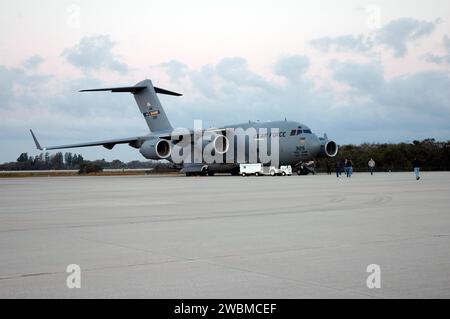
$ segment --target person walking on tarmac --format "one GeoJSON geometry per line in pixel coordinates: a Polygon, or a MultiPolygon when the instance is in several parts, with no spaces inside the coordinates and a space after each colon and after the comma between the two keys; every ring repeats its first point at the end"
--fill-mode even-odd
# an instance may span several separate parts
{"type": "Polygon", "coordinates": [[[344,164],[343,159],[336,159],[335,163],[336,177],[339,178],[344,170],[344,164]]]}
{"type": "Polygon", "coordinates": [[[347,159],[345,163],[345,167],[347,176],[347,178],[351,178],[353,171],[353,164],[351,160],[352,159],[347,159]]]}
{"type": "Polygon", "coordinates": [[[326,166],[327,174],[330,175],[332,174],[332,171],[330,163],[327,159],[326,161],[326,166]]]}
{"type": "Polygon", "coordinates": [[[371,174],[372,175],[373,175],[375,167],[375,160],[374,162],[373,158],[371,158],[368,163],[369,170],[371,174]]]}
{"type": "Polygon", "coordinates": [[[336,177],[339,178],[341,173],[339,162],[339,160],[336,160],[334,164],[335,164],[335,167],[336,177]]]}
{"type": "Polygon", "coordinates": [[[416,180],[419,180],[420,178],[420,161],[416,158],[415,158],[412,163],[413,165],[414,171],[416,178],[416,180]]]}

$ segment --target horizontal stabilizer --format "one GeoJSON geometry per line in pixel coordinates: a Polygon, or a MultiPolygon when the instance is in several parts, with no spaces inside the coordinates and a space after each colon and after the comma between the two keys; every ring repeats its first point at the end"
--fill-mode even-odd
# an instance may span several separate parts
{"type": "Polygon", "coordinates": [[[168,95],[177,96],[182,96],[182,94],[178,93],[163,89],[158,87],[154,87],[156,93],[168,95]]]}
{"type": "Polygon", "coordinates": [[[92,89],[88,89],[80,90],[80,92],[87,92],[102,91],[121,92],[126,92],[135,93],[140,91],[146,88],[146,86],[132,86],[130,87],[124,87],[108,88],[92,89]]]}
{"type": "MultiPolygon", "coordinates": [[[[114,93],[119,92],[129,92],[134,94],[148,87],[146,86],[132,86],[130,87],[124,87],[108,88],[92,89],[88,89],[80,90],[80,92],[86,92],[105,91],[110,91],[114,93]]],[[[156,93],[164,94],[166,95],[181,96],[182,94],[163,89],[162,88],[154,87],[156,93]]]]}

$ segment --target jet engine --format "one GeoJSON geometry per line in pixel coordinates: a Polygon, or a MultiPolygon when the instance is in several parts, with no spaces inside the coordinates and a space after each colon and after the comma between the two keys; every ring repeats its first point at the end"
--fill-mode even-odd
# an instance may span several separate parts
{"type": "Polygon", "coordinates": [[[335,157],[338,153],[338,146],[335,141],[329,140],[321,139],[321,150],[319,156],[320,157],[326,157],[324,158],[331,157],[335,157]]]}
{"type": "Polygon", "coordinates": [[[153,140],[148,140],[144,142],[140,148],[140,152],[145,158],[150,159],[156,160],[165,159],[171,156],[171,144],[168,140],[162,139],[151,139],[153,140]]]}
{"type": "Polygon", "coordinates": [[[211,144],[212,142],[213,152],[219,154],[224,154],[228,151],[230,144],[228,139],[225,135],[214,133],[210,133],[212,134],[205,133],[201,140],[196,142],[202,145],[202,150],[204,150],[206,146],[211,144]]]}

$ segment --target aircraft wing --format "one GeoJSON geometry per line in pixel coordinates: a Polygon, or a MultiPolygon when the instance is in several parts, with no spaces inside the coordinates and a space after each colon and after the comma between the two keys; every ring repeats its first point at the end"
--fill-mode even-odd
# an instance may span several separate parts
{"type": "Polygon", "coordinates": [[[140,147],[140,143],[145,138],[141,137],[136,137],[117,139],[106,140],[98,141],[83,143],[63,145],[46,147],[42,147],[38,141],[32,130],[30,129],[31,134],[38,150],[43,150],[41,151],[60,149],[73,148],[93,146],[103,146],[108,149],[112,149],[116,144],[128,144],[133,147],[140,147]]]}

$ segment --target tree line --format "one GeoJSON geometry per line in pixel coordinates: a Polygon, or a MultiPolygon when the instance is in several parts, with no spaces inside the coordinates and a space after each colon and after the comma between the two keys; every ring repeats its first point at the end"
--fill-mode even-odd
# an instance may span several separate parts
{"type": "Polygon", "coordinates": [[[62,153],[61,151],[54,154],[50,154],[47,152],[34,156],[30,156],[26,153],[21,153],[15,162],[0,164],[0,170],[51,170],[74,169],[79,169],[84,164],[92,164],[103,169],[125,169],[148,168],[152,168],[156,166],[157,161],[137,161],[123,162],[119,160],[107,161],[104,159],[91,161],[85,160],[81,154],[74,154],[70,152],[62,153]]]}
{"type": "MultiPolygon", "coordinates": [[[[422,170],[443,171],[450,171],[450,141],[444,142],[439,142],[432,139],[427,139],[422,141],[414,141],[411,143],[400,143],[396,144],[388,143],[383,144],[367,143],[359,145],[344,145],[340,146],[338,156],[332,159],[318,159],[316,162],[316,170],[323,172],[329,170],[334,171],[336,164],[343,161],[347,158],[352,160],[354,171],[367,171],[368,167],[368,162],[372,157],[376,163],[376,171],[405,171],[412,170],[412,162],[416,157],[421,163],[422,170]]],[[[168,163],[166,164],[156,161],[139,161],[123,162],[117,159],[112,161],[106,161],[105,159],[90,161],[85,160],[81,154],[73,154],[69,152],[63,153],[59,152],[54,154],[42,153],[33,157],[25,153],[20,154],[16,162],[5,163],[0,165],[0,170],[48,170],[71,169],[79,169],[81,164],[94,164],[104,169],[123,169],[152,168],[163,165],[174,166],[168,163]]]]}
{"type": "Polygon", "coordinates": [[[368,171],[368,161],[372,158],[376,163],[376,171],[408,171],[413,169],[412,162],[416,157],[421,164],[422,170],[437,171],[450,171],[450,141],[444,142],[439,142],[434,139],[426,139],[421,141],[414,141],[411,143],[385,144],[366,143],[359,145],[346,145],[340,146],[338,155],[335,159],[319,160],[315,163],[318,170],[324,172],[329,168],[334,172],[336,164],[347,159],[351,159],[355,171],[368,171]]]}

